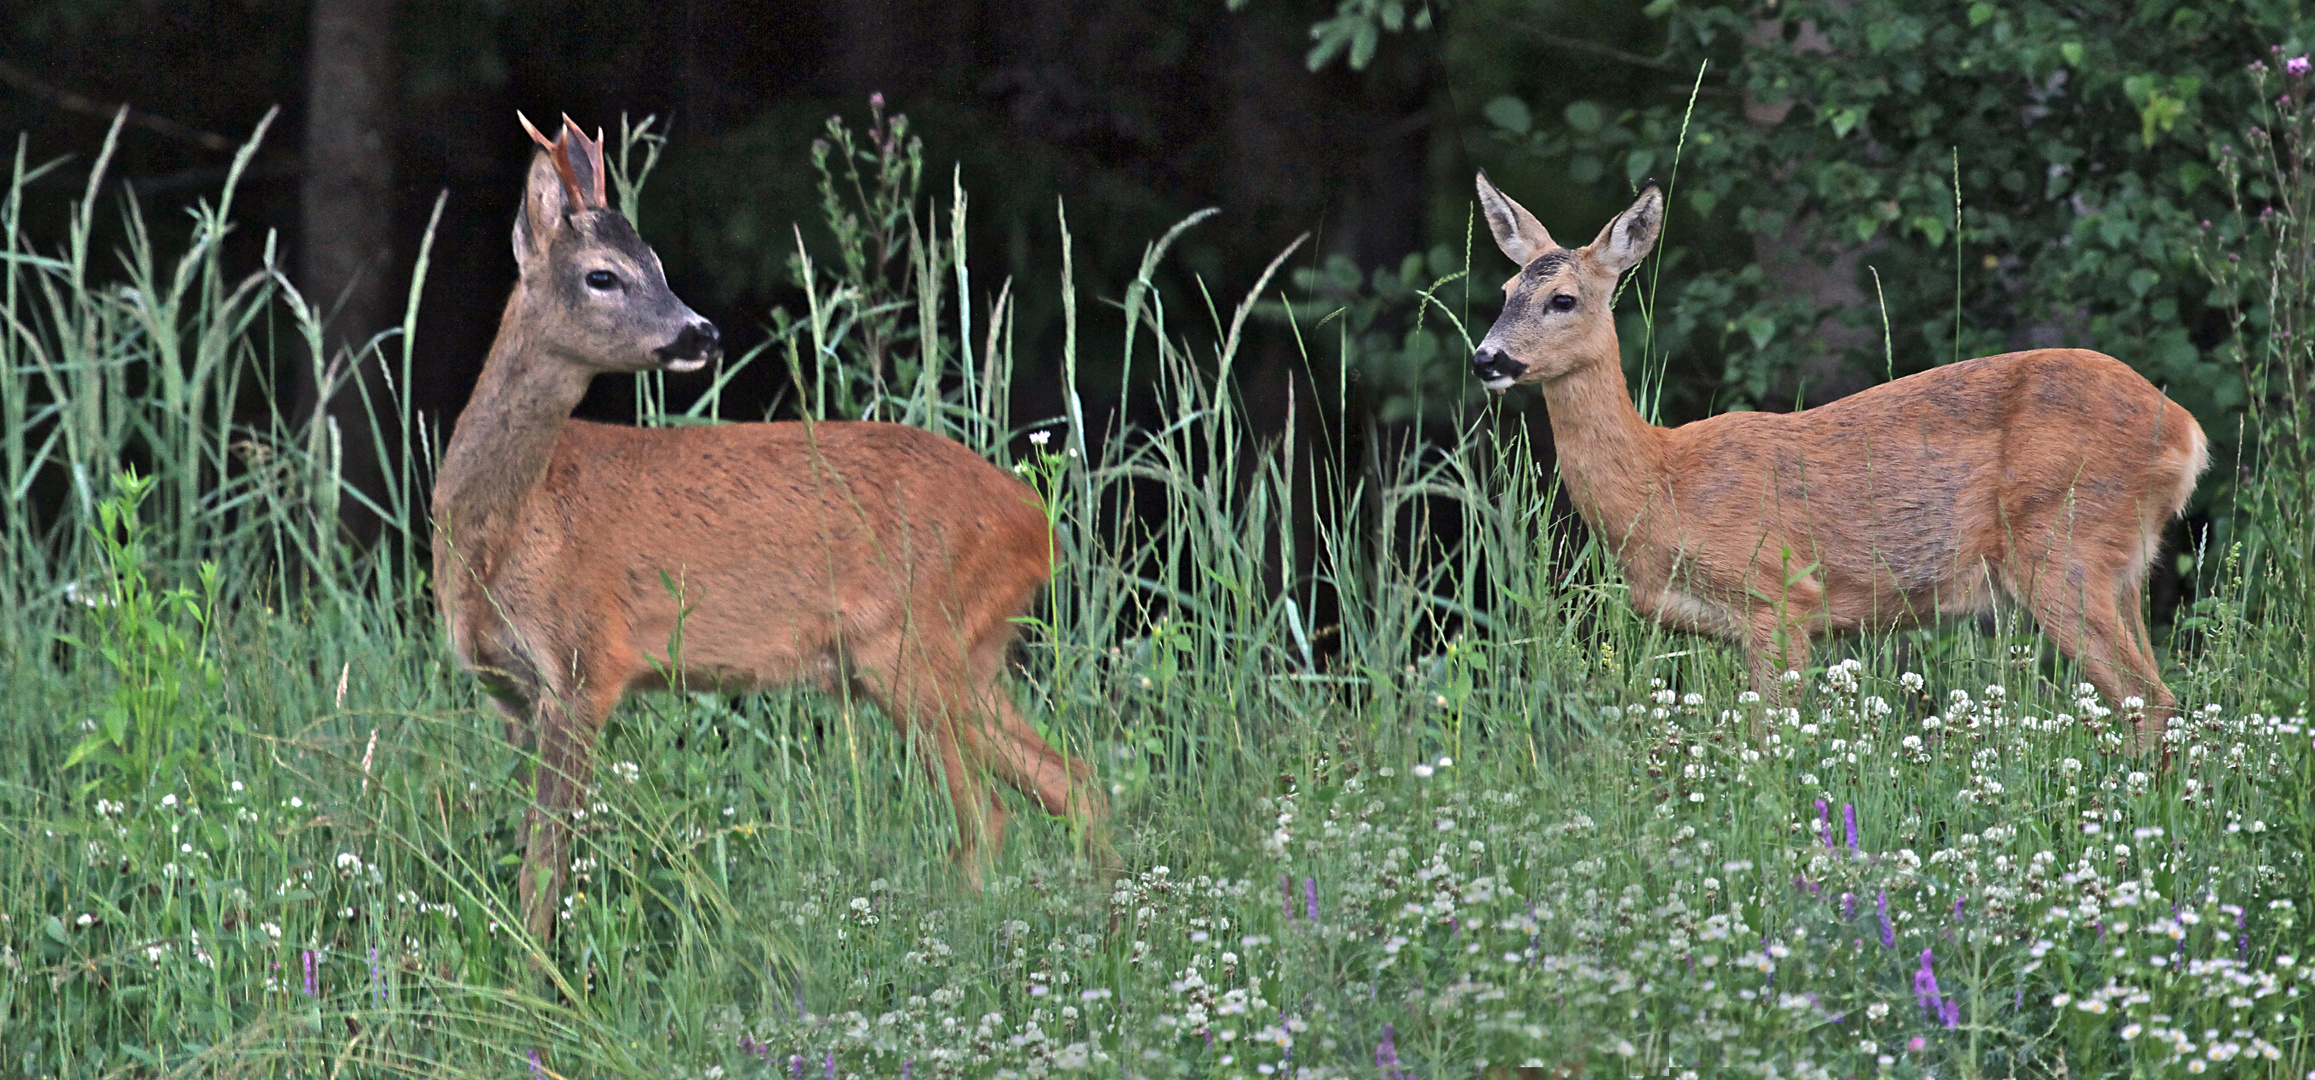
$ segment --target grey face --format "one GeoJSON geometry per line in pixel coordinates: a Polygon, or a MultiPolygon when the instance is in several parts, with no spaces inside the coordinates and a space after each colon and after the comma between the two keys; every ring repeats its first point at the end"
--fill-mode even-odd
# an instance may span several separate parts
{"type": "Polygon", "coordinates": [[[679,372],[697,370],[720,354],[719,331],[675,296],[667,284],[661,262],[621,214],[607,209],[585,211],[571,216],[550,250],[548,288],[556,306],[567,312],[563,332],[605,370],[643,370],[660,367],[679,372]]]}
{"type": "Polygon", "coordinates": [[[717,327],[691,310],[669,289],[660,260],[621,213],[597,205],[576,205],[547,152],[535,155],[522,212],[518,215],[512,241],[522,277],[522,302],[532,309],[535,347],[593,372],[696,371],[721,354],[717,327]]]}

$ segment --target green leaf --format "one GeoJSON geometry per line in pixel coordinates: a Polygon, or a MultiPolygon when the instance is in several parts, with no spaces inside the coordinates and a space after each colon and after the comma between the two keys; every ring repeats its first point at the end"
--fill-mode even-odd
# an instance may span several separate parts
{"type": "Polygon", "coordinates": [[[1569,126],[1580,132],[1588,134],[1596,133],[1603,128],[1607,120],[1606,110],[1599,104],[1585,99],[1570,103],[1564,110],[1564,116],[1569,126]]]}
{"type": "Polygon", "coordinates": [[[1353,38],[1349,58],[1349,63],[1353,70],[1365,70],[1378,49],[1380,29],[1372,23],[1362,23],[1357,29],[1353,38]]]}
{"type": "Polygon", "coordinates": [[[2127,284],[2134,296],[2143,299],[2147,292],[2160,282],[2160,275],[2152,269],[2142,267],[2131,272],[2127,279],[2127,284]]]}
{"type": "Polygon", "coordinates": [[[2084,58],[2084,48],[2079,42],[2069,41],[2059,44],[2060,52],[2068,66],[2078,68],[2082,66],[2084,58]]]}
{"type": "Polygon", "coordinates": [[[70,936],[63,923],[58,917],[52,914],[45,917],[43,924],[43,930],[49,938],[60,944],[70,947],[72,943],[70,936]]]}
{"type": "Polygon", "coordinates": [[[1971,5],[1968,12],[1968,19],[1970,26],[1975,27],[1981,25],[1989,20],[1998,12],[1995,4],[1984,2],[1978,2],[1971,5]]]}
{"type": "Polygon", "coordinates": [[[1834,132],[1836,138],[1844,138],[1861,124],[1865,117],[1867,111],[1859,105],[1836,110],[1828,117],[1828,121],[1834,132]]]}
{"type": "Polygon", "coordinates": [[[1909,219],[1908,224],[1921,233],[1928,239],[1933,248],[1942,246],[1948,230],[1948,224],[1944,219],[1935,215],[1916,215],[1909,219]]]}
{"type": "Polygon", "coordinates": [[[1717,196],[1709,190],[1700,188],[1690,193],[1689,198],[1693,209],[1701,216],[1709,216],[1717,204],[1717,196]]]}
{"type": "Polygon", "coordinates": [[[1527,105],[1517,97],[1505,95],[1490,100],[1483,108],[1483,114],[1490,122],[1501,128],[1516,134],[1525,135],[1532,130],[1532,115],[1527,105]]]}
{"type": "Polygon", "coordinates": [[[69,754],[63,765],[67,768],[71,768],[109,748],[110,743],[103,733],[99,732],[90,735],[81,741],[69,754]]]}
{"type": "Polygon", "coordinates": [[[1656,153],[1651,150],[1634,150],[1627,159],[1627,174],[1631,184],[1637,187],[1650,173],[1656,161],[1656,153]]]}
{"type": "Polygon", "coordinates": [[[1743,320],[1743,327],[1756,350],[1763,348],[1775,337],[1779,324],[1774,318],[1764,315],[1753,315],[1743,320]]]}

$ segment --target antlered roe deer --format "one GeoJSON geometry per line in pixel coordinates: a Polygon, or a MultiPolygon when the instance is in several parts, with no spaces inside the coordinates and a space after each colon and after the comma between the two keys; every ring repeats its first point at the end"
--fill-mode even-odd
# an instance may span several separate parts
{"type": "Polygon", "coordinates": [[[567,120],[551,143],[523,121],[538,144],[512,241],[520,273],[477,386],[447,446],[433,502],[436,597],[458,657],[478,673],[516,742],[537,747],[535,803],[527,815],[519,892],[528,931],[549,937],[570,858],[570,816],[591,780],[590,752],[608,713],[628,692],[679,684],[730,691],[801,682],[862,693],[928,750],[925,767],[946,784],[960,833],[953,855],[974,886],[1001,843],[1005,810],[985,780],[990,774],[1026,792],[1047,812],[1071,817],[1086,842],[1112,861],[1102,831],[1106,804],[1084,761],[1063,757],[1022,720],[998,683],[1018,616],[1050,574],[1051,530],[1033,490],[962,446],[915,428],[879,423],[755,423],[650,430],[577,421],[568,416],[598,372],[695,371],[719,354],[718,331],[670,292],[657,256],[606,200],[600,139],[590,140],[567,120]]]}
{"type": "Polygon", "coordinates": [[[1536,383],[1545,397],[1561,475],[1577,511],[1619,561],[1638,610],[1669,626],[1744,642],[1756,691],[1773,696],[1781,673],[1806,666],[1812,636],[1833,631],[1884,631],[1987,610],[1998,594],[2023,605],[2109,701],[2143,700],[2142,748],[2158,739],[2177,702],[2161,678],[2140,608],[2144,578],[2168,521],[2179,513],[2208,459],[2207,441],[2193,417],[2120,361],[2088,350],[2044,349],[1975,359],[1911,375],[1804,412],[1732,412],[1667,430],[1645,422],[1628,397],[1611,303],[1620,276],[1649,253],[1659,234],[1665,199],[1653,182],[1586,247],[1559,248],[1540,223],[1480,173],[1478,198],[1500,250],[1523,268],[1504,285],[1505,307],[1471,360],[1489,390],[1536,383]]]}

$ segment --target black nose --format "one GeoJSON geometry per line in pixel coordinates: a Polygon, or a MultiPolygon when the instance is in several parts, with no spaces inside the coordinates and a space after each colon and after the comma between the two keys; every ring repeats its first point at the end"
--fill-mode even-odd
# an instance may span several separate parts
{"type": "Polygon", "coordinates": [[[664,361],[675,362],[712,359],[720,353],[719,332],[713,323],[702,319],[685,327],[673,342],[656,350],[657,355],[664,361]]]}
{"type": "Polygon", "coordinates": [[[1482,347],[1473,354],[1472,367],[1475,375],[1485,381],[1515,378],[1527,369],[1525,364],[1513,359],[1499,349],[1482,347]]]}

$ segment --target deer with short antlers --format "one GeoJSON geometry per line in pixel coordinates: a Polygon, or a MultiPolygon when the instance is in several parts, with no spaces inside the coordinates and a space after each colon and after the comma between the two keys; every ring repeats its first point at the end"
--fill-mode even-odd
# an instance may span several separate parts
{"type": "Polygon", "coordinates": [[[1001,844],[1005,810],[986,780],[991,775],[1025,792],[1047,812],[1069,817],[1109,870],[1115,861],[1102,834],[1106,803],[1083,760],[1063,757],[1022,719],[998,682],[1019,616],[1050,574],[1051,531],[1034,491],[961,445],[913,427],[865,422],[762,423],[647,429],[575,421],[569,415],[599,372],[695,371],[719,355],[718,331],[670,292],[657,256],[607,201],[600,135],[590,140],[567,119],[554,141],[522,121],[538,145],[512,236],[519,276],[477,386],[448,443],[433,502],[435,590],[456,654],[480,676],[516,743],[536,747],[535,800],[526,820],[519,890],[526,929],[542,941],[551,935],[570,858],[571,817],[591,779],[591,750],[608,713],[627,693],[671,684],[731,691],[801,682],[856,692],[877,704],[924,753],[924,767],[945,784],[960,832],[953,856],[974,887],[1001,844]]]}
{"type": "Polygon", "coordinates": [[[1773,696],[1783,673],[1806,667],[1812,637],[1834,631],[1886,631],[1987,610],[1998,597],[2021,604],[2109,701],[2145,703],[2139,746],[2157,741],[2177,702],[2161,678],[2141,610],[2142,584],[2167,522],[2181,511],[2208,459],[2207,440],[2192,416],[2123,363],[2090,350],[2046,349],[1979,358],[1913,374],[1813,409],[1785,414],[1735,411],[1667,430],[1645,422],[1628,396],[1611,304],[1621,275],[1650,253],[1663,223],[1664,193],[1652,182],[1584,248],[1559,248],[1535,217],[1479,173],[1478,199],[1499,248],[1522,269],[1504,285],[1505,307],[1472,358],[1473,372],[1494,392],[1529,383],[1543,391],[1563,482],[1579,514],[1617,558],[1639,611],[1676,628],[1744,643],[1756,691],[1773,696]]]}

